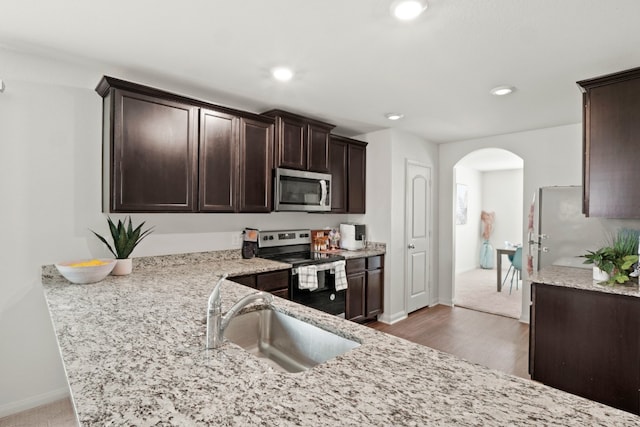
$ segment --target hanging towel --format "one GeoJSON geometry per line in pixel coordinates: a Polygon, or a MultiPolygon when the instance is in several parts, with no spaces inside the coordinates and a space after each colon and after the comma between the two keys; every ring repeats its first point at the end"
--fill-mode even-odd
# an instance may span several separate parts
{"type": "Polygon", "coordinates": [[[344,260],[340,260],[333,263],[334,267],[335,279],[335,287],[336,291],[340,291],[346,289],[347,289],[348,284],[347,280],[345,267],[346,263],[344,260]]]}
{"type": "Polygon", "coordinates": [[[318,288],[317,267],[314,265],[307,266],[302,266],[297,268],[299,281],[298,288],[303,289],[314,290],[318,288]]]}

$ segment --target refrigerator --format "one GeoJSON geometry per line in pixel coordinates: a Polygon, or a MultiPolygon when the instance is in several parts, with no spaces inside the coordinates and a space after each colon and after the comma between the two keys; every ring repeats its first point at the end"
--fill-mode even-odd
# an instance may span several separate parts
{"type": "Polygon", "coordinates": [[[582,212],[582,186],[557,186],[540,188],[533,199],[529,215],[528,245],[529,251],[528,266],[529,272],[551,265],[556,265],[592,269],[592,264],[584,264],[584,258],[580,257],[588,250],[595,250],[605,244],[609,239],[609,232],[603,219],[599,218],[586,217],[582,212]]]}

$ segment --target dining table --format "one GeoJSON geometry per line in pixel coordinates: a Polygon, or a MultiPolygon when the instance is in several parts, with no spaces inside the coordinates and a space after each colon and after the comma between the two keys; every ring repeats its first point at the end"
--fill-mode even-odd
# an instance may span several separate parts
{"type": "Polygon", "coordinates": [[[516,248],[496,248],[497,256],[497,292],[501,292],[502,288],[502,255],[515,255],[516,248]]]}

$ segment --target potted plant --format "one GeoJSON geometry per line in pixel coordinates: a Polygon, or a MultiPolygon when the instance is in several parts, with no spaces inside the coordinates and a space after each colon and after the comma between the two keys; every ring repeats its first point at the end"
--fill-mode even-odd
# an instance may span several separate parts
{"type": "Polygon", "coordinates": [[[594,264],[593,279],[604,282],[610,284],[617,283],[621,284],[630,280],[629,274],[632,270],[633,265],[638,262],[638,231],[627,229],[621,229],[612,240],[612,244],[601,248],[595,251],[589,251],[584,255],[585,259],[584,264],[594,264]]]}
{"type": "Polygon", "coordinates": [[[130,215],[125,221],[118,220],[117,226],[109,217],[107,219],[113,243],[113,247],[108,243],[106,239],[94,231],[91,230],[107,247],[112,254],[116,257],[117,262],[111,274],[116,275],[126,275],[131,273],[132,269],[132,261],[129,257],[136,246],[148,235],[154,230],[152,228],[141,230],[145,222],[143,222],[134,229],[130,215]]]}

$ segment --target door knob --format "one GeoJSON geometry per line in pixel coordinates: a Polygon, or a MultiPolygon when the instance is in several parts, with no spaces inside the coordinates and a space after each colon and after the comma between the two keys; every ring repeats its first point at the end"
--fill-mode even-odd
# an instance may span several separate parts
{"type": "Polygon", "coordinates": [[[409,244],[408,247],[410,249],[415,249],[415,245],[413,244],[409,244]]]}

